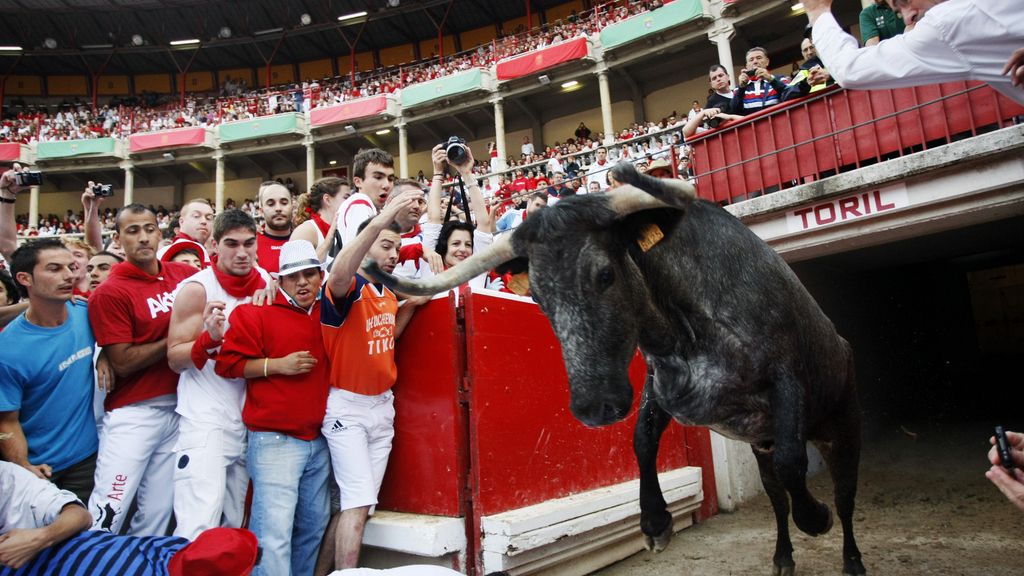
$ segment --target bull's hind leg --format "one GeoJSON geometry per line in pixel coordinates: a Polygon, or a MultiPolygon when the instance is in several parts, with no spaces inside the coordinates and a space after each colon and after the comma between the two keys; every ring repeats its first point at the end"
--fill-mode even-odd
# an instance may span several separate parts
{"type": "Polygon", "coordinates": [[[856,402],[852,402],[852,407],[846,409],[847,414],[834,424],[834,429],[829,442],[816,443],[827,463],[834,487],[836,508],[843,530],[843,575],[856,576],[867,574],[854,536],[853,517],[857,488],[859,459],[861,446],[860,429],[860,414],[856,402]]]}
{"type": "Polygon", "coordinates": [[[759,468],[761,481],[770,500],[775,515],[777,532],[776,548],[773,558],[773,576],[793,576],[795,572],[795,563],[792,556],[793,549],[789,532],[789,499],[785,489],[775,475],[771,453],[763,452],[752,446],[753,452],[759,468]]]}
{"type": "Polygon", "coordinates": [[[667,547],[673,534],[673,521],[660,487],[657,472],[657,457],[661,436],[671,420],[671,416],[658,405],[651,393],[651,378],[649,374],[643,390],[640,408],[634,434],[634,451],[639,466],[640,488],[641,528],[647,549],[659,553],[667,547]]]}

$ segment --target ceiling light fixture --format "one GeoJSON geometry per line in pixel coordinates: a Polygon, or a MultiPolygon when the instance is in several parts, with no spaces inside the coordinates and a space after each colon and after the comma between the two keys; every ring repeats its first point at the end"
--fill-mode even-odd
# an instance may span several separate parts
{"type": "Polygon", "coordinates": [[[283,31],[283,28],[279,27],[275,27],[277,28],[266,29],[253,32],[254,36],[258,36],[278,33],[283,31]]]}
{"type": "Polygon", "coordinates": [[[390,133],[390,129],[383,129],[375,132],[376,135],[385,135],[389,133],[390,133]]]}
{"type": "Polygon", "coordinates": [[[172,41],[170,43],[171,46],[179,46],[195,44],[199,44],[201,41],[198,39],[186,39],[182,40],[178,40],[172,41]]]}
{"type": "Polygon", "coordinates": [[[362,17],[367,15],[367,11],[358,12],[340,16],[338,17],[338,21],[345,21],[353,19],[362,17]]]}
{"type": "Polygon", "coordinates": [[[0,46],[0,51],[11,52],[19,52],[23,50],[21,46],[0,46]]]}
{"type": "Polygon", "coordinates": [[[309,25],[312,21],[312,20],[311,16],[307,13],[303,13],[300,17],[300,24],[304,26],[309,25]]]}
{"type": "Polygon", "coordinates": [[[579,85],[579,82],[576,80],[573,80],[562,83],[561,86],[563,89],[567,89],[575,87],[579,85]]]}
{"type": "Polygon", "coordinates": [[[804,7],[802,3],[798,2],[799,3],[796,3],[791,6],[791,11],[796,12],[800,11],[804,9],[804,7]]]}
{"type": "Polygon", "coordinates": [[[333,166],[337,164],[337,160],[330,160],[329,163],[329,165],[333,166]]]}

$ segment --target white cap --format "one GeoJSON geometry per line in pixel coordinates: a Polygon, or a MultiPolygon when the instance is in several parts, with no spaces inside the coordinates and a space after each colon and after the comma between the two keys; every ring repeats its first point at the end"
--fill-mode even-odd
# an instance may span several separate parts
{"type": "Polygon", "coordinates": [[[318,268],[322,269],[322,264],[318,258],[314,247],[308,240],[291,240],[282,245],[279,260],[279,272],[274,276],[284,276],[309,268],[318,268]]]}

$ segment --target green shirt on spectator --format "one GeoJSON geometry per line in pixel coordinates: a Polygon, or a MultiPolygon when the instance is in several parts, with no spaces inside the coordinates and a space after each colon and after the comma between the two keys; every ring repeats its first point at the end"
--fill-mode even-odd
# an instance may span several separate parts
{"type": "Polygon", "coordinates": [[[863,9],[860,14],[859,18],[862,43],[866,44],[868,40],[874,37],[879,37],[879,40],[884,40],[903,33],[905,25],[901,17],[892,10],[884,3],[875,3],[863,9]]]}

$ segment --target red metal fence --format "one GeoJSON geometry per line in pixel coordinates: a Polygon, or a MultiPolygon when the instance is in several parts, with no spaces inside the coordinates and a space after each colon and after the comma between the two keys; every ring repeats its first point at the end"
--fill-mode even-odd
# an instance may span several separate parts
{"type": "Polygon", "coordinates": [[[835,87],[799,100],[778,105],[716,130],[704,133],[691,140],[698,192],[701,197],[721,203],[730,203],[940,145],[1013,124],[1014,117],[1024,115],[1024,107],[1001,95],[986,84],[974,82],[955,82],[920,87],[865,91],[844,90],[835,87]]]}
{"type": "MultiPolygon", "coordinates": [[[[396,438],[380,498],[380,508],[404,512],[465,518],[471,565],[478,559],[481,517],[491,515],[638,478],[637,466],[632,451],[632,433],[636,420],[635,413],[621,423],[601,428],[586,428],[569,411],[568,385],[559,343],[544,315],[534,303],[491,293],[472,294],[466,289],[459,304],[453,295],[433,300],[418,311],[396,347],[399,375],[396,387],[396,438]]],[[[718,511],[709,434],[706,429],[673,424],[664,434],[659,457],[660,472],[690,465],[702,467],[704,501],[697,518],[706,518],[718,511]]],[[[646,370],[639,353],[629,368],[637,405],[646,370]]]]}

